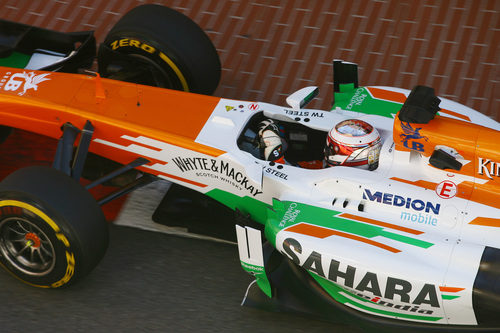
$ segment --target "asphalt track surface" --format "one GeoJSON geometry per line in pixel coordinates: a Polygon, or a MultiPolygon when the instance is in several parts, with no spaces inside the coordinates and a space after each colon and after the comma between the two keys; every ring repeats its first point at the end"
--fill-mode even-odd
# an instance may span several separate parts
{"type": "Polygon", "coordinates": [[[233,245],[169,235],[120,226],[110,226],[110,246],[105,256],[96,269],[78,283],[67,288],[56,290],[39,289],[23,284],[4,271],[0,271],[0,321],[0,332],[225,332],[365,332],[352,324],[335,324],[314,320],[289,313],[272,313],[240,305],[251,278],[240,268],[237,247],[233,245]]]}

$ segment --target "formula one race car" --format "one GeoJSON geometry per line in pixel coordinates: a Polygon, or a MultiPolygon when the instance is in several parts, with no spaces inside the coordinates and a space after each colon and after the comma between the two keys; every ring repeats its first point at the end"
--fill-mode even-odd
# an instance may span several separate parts
{"type": "MultiPolygon", "coordinates": [[[[249,289],[246,302],[279,309],[286,308],[328,318],[339,308],[368,320],[431,328],[494,330],[500,329],[500,162],[500,124],[463,105],[435,96],[432,88],[419,86],[410,91],[392,87],[358,87],[356,64],[334,61],[335,102],[330,112],[303,108],[317,93],[315,86],[302,89],[287,98],[289,107],[206,96],[216,90],[221,68],[215,49],[201,29],[182,14],[154,4],[135,8],[117,23],[99,49],[98,60],[100,75],[59,73],[23,68],[0,68],[0,124],[60,139],[53,167],[27,167],[14,172],[0,183],[0,261],[5,268],[20,279],[34,286],[54,288],[67,285],[88,273],[99,262],[107,246],[107,226],[99,205],[154,180],[167,180],[216,200],[237,213],[237,240],[242,267],[256,278],[249,289]],[[89,152],[117,162],[123,166],[83,187],[79,182],[89,152]],[[106,197],[95,200],[87,190],[133,168],[140,171],[139,178],[106,197]],[[287,144],[277,145],[269,157],[262,134],[269,130],[287,144]]],[[[57,55],[57,65],[69,60],[80,49],[72,42],[66,50],[49,44],[37,53],[57,55]]],[[[0,41],[22,41],[26,33],[3,22],[0,41]]],[[[12,42],[0,61],[20,55],[31,57],[35,53],[12,42]]],[[[41,68],[62,69],[50,64],[41,68]]]]}

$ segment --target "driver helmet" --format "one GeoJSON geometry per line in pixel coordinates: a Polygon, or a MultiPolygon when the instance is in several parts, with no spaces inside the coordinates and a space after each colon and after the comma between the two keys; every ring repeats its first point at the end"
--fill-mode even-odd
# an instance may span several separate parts
{"type": "Polygon", "coordinates": [[[325,160],[328,166],[336,166],[340,165],[347,166],[357,166],[368,165],[368,170],[373,170],[377,168],[378,164],[381,146],[381,139],[377,130],[367,122],[357,119],[348,119],[340,122],[329,131],[327,138],[326,146],[324,151],[325,155],[325,160]]]}

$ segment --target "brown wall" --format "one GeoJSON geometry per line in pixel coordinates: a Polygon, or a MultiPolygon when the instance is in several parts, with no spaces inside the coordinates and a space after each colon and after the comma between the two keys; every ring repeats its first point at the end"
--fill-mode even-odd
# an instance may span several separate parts
{"type": "Polygon", "coordinates": [[[438,1],[426,0],[323,0],[255,0],[249,1],[227,0],[212,1],[190,0],[155,1],[121,0],[65,0],[0,0],[0,17],[7,19],[63,31],[95,29],[98,42],[124,12],[141,3],[163,3],[188,15],[204,28],[218,49],[223,65],[223,78],[215,95],[231,98],[264,101],[283,105],[286,96],[298,88],[308,85],[318,85],[322,89],[314,107],[328,108],[331,102],[332,77],[331,60],[337,58],[360,64],[360,85],[387,85],[411,89],[416,83],[434,87],[439,95],[465,104],[500,121],[500,0],[442,0],[438,1]]]}

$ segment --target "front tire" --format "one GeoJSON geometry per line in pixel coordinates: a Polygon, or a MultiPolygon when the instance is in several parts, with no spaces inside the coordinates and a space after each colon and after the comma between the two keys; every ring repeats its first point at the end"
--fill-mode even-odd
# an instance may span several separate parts
{"type": "Polygon", "coordinates": [[[108,228],[102,211],[94,199],[83,187],[68,176],[52,168],[36,166],[20,169],[5,178],[0,185],[0,262],[5,269],[24,282],[37,287],[56,288],[68,285],[89,273],[102,258],[108,245],[108,228]]]}
{"type": "Polygon", "coordinates": [[[209,38],[201,28],[188,17],[174,10],[164,6],[151,4],[136,7],[123,16],[110,31],[101,45],[98,52],[99,71],[102,76],[124,81],[209,95],[214,92],[220,79],[221,67],[219,58],[216,50],[209,38]]]}

